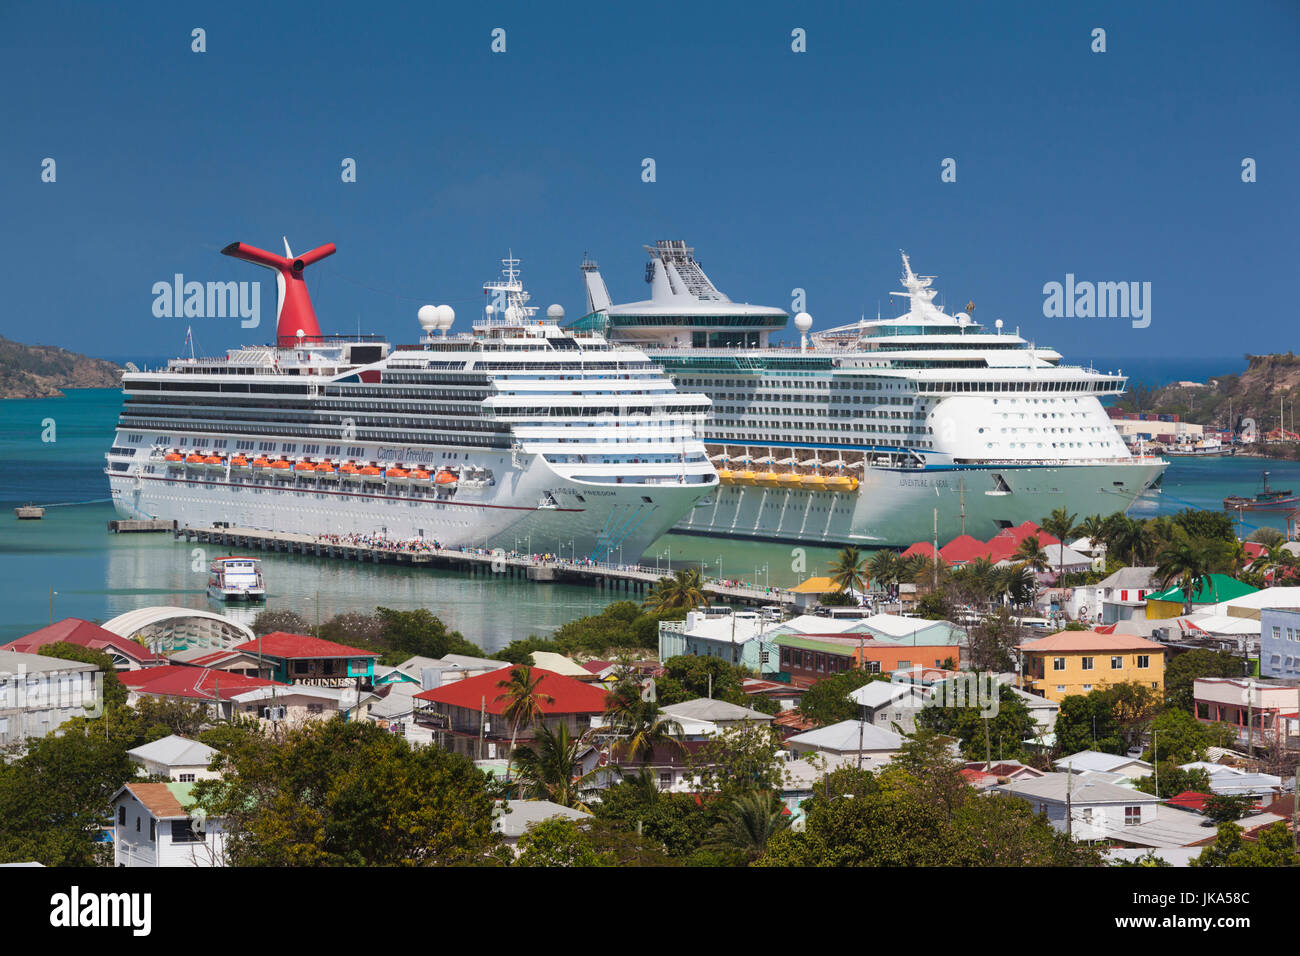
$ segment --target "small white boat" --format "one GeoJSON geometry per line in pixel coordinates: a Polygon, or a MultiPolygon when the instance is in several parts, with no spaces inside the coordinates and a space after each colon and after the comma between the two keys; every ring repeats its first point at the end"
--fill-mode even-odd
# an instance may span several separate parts
{"type": "Polygon", "coordinates": [[[228,556],[214,559],[210,567],[208,593],[213,599],[230,602],[264,602],[266,596],[259,558],[228,556]]]}
{"type": "Polygon", "coordinates": [[[42,507],[28,504],[30,505],[20,506],[14,509],[16,517],[20,520],[37,520],[42,519],[46,510],[42,507]]]}

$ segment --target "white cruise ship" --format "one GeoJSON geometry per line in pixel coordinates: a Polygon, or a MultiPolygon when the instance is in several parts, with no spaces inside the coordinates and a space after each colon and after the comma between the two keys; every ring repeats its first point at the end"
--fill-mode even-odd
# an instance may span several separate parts
{"type": "Polygon", "coordinates": [[[348,535],[556,554],[631,563],[719,482],[695,430],[707,414],[708,398],[677,391],[662,369],[637,348],[610,345],[601,335],[564,331],[558,306],[539,317],[519,279],[519,259],[505,259],[502,278],[484,285],[490,305],[468,334],[448,334],[455,317],[449,306],[424,306],[418,315],[425,334],[418,345],[396,347],[374,337],[321,335],[302,277],[304,267],[334,252],[333,244],[294,258],[235,243],[222,252],[276,270],[279,290],[276,344],[232,349],[224,357],[172,359],[165,370],[124,372],[124,401],[106,468],[116,509],[121,516],[173,519],[191,527],[230,526],[310,534],[348,535]]]}
{"type": "Polygon", "coordinates": [[[794,319],[803,341],[799,347],[772,347],[769,336],[785,327],[789,315],[780,309],[734,303],[712,284],[684,242],[673,240],[647,247],[649,300],[615,305],[594,262],[583,262],[589,312],[569,328],[635,344],[666,370],[678,387],[707,394],[714,404],[701,436],[721,478],[718,492],[701,501],[673,530],[784,542],[903,547],[937,535],[941,543],[966,533],[982,539],[1027,520],[1039,521],[1059,506],[1081,515],[1121,511],[1161,478],[1166,461],[1131,455],[1098,399],[1124,391],[1124,376],[1059,364],[1062,355],[1004,330],[1001,319],[988,331],[964,312],[950,316],[934,304],[933,277],[916,275],[903,255],[906,312],[895,318],[858,321],[809,336],[812,320],[803,312],[794,319]]]}

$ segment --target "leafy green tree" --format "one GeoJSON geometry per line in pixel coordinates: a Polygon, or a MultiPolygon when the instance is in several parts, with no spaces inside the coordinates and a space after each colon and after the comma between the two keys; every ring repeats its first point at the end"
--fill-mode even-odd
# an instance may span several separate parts
{"type": "Polygon", "coordinates": [[[689,759],[691,766],[698,772],[703,790],[718,791],[728,795],[747,790],[779,790],[785,783],[784,762],[781,756],[781,739],[776,730],[766,724],[747,722],[729,727],[707,739],[689,759]]]}
{"type": "Polygon", "coordinates": [[[1172,761],[1164,761],[1157,765],[1157,773],[1137,779],[1134,783],[1135,789],[1167,799],[1185,792],[1207,793],[1210,789],[1209,776],[1203,769],[1185,770],[1172,761]],[[1155,792],[1158,780],[1159,792],[1155,792]]]}
{"type": "Polygon", "coordinates": [[[1087,749],[1122,755],[1139,743],[1160,708],[1159,692],[1136,682],[1125,682],[1093,691],[1085,695],[1070,695],[1062,700],[1055,726],[1055,733],[1059,752],[1066,755],[1087,749]]]}
{"type": "Polygon", "coordinates": [[[1208,746],[1230,746],[1235,738],[1235,729],[1226,726],[1214,724],[1203,724],[1185,710],[1167,709],[1156,716],[1151,725],[1154,750],[1149,746],[1141,758],[1148,761],[1170,761],[1176,764],[1188,763],[1203,760],[1208,746]]]}
{"type": "Polygon", "coordinates": [[[0,862],[36,861],[48,866],[103,866],[112,863],[112,843],[102,841],[103,828],[109,824],[109,801],[117,789],[135,777],[136,766],[127,756],[124,741],[93,732],[102,729],[96,721],[69,722],[60,734],[28,739],[23,756],[0,762],[0,862]]]}
{"type": "Polygon", "coordinates": [[[384,646],[385,641],[386,621],[377,614],[365,614],[349,612],[336,615],[322,623],[315,633],[317,637],[350,646],[360,646],[367,649],[378,646],[384,646]]]}
{"type": "Polygon", "coordinates": [[[1236,529],[1230,514],[1220,511],[1185,509],[1173,517],[1173,521],[1185,532],[1188,538],[1204,541],[1214,540],[1237,541],[1236,529]]]}
{"type": "Polygon", "coordinates": [[[1244,840],[1241,827],[1231,821],[1219,824],[1215,842],[1206,847],[1199,856],[1191,860],[1190,864],[1195,867],[1262,867],[1295,866],[1300,863],[1300,858],[1296,855],[1291,834],[1286,823],[1280,821],[1258,830],[1255,840],[1244,840]]]}
{"type": "MultiPolygon", "coordinates": [[[[720,800],[710,794],[669,793],[660,791],[654,777],[648,771],[627,778],[603,791],[601,801],[592,808],[596,816],[613,828],[629,833],[641,832],[645,838],[663,846],[671,858],[684,860],[692,857],[705,845],[714,826],[718,822],[720,800]]],[[[729,857],[711,852],[708,861],[729,866],[739,862],[729,857]]]]}
{"type": "Polygon", "coordinates": [[[534,636],[512,640],[506,647],[490,655],[491,658],[508,662],[516,665],[529,664],[533,662],[533,652],[538,651],[560,653],[566,653],[558,642],[551,639],[534,636]]]}
{"type": "Polygon", "coordinates": [[[1196,678],[1215,677],[1243,677],[1245,661],[1231,652],[1202,649],[1194,649],[1174,656],[1167,662],[1164,678],[1165,700],[1167,706],[1192,713],[1194,709],[1194,682],[1196,678]]]}
{"type": "Polygon", "coordinates": [[[384,663],[399,663],[413,656],[440,658],[452,653],[481,657],[485,654],[478,646],[468,641],[457,631],[448,631],[444,623],[427,609],[401,610],[379,607],[375,613],[384,626],[378,643],[384,650],[384,663]]]}
{"type": "Polygon", "coordinates": [[[1222,795],[1216,794],[1207,800],[1205,806],[1205,815],[1217,824],[1228,822],[1234,822],[1254,811],[1256,805],[1254,797],[1247,795],[1222,795]]]}
{"type": "Polygon", "coordinates": [[[995,760],[1024,758],[1028,756],[1024,749],[1023,741],[1033,737],[1036,732],[1035,722],[1023,700],[1017,696],[1011,686],[999,685],[997,713],[990,717],[982,717],[983,710],[977,701],[971,699],[966,706],[925,707],[917,717],[917,725],[959,739],[962,754],[971,761],[990,757],[995,760]]]}
{"type": "Polygon", "coordinates": [[[420,866],[480,863],[495,859],[500,837],[493,829],[493,803],[486,790],[486,778],[469,759],[434,746],[413,749],[401,738],[367,722],[344,722],[338,718],[310,723],[287,732],[280,743],[254,734],[233,742],[222,758],[223,777],[195,783],[194,795],[208,817],[224,819],[228,862],[236,866],[389,865],[420,866]]]}
{"type": "Polygon", "coordinates": [[[890,676],[883,674],[872,674],[860,669],[852,669],[818,681],[806,690],[797,707],[801,715],[822,725],[828,725],[847,720],[857,719],[859,707],[847,696],[857,689],[874,680],[888,680],[890,676]]]}
{"type": "Polygon", "coordinates": [[[612,854],[597,849],[578,821],[564,818],[553,818],[533,824],[519,839],[518,846],[520,852],[515,865],[521,867],[606,867],[616,865],[612,854]]]}
{"type": "Polygon", "coordinates": [[[599,614],[576,619],[561,626],[553,635],[557,648],[539,648],[559,651],[566,654],[584,653],[603,654],[609,651],[646,652],[652,653],[658,648],[658,625],[661,620],[683,619],[686,610],[673,610],[660,613],[648,612],[633,602],[622,601],[610,604],[599,614]]]}

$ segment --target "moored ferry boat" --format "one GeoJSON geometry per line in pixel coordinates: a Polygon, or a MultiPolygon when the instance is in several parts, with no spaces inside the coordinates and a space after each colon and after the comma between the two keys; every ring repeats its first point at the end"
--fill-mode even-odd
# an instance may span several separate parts
{"type": "Polygon", "coordinates": [[[1061,364],[1061,354],[1004,330],[1001,319],[989,331],[964,311],[951,316],[934,304],[933,277],[916,275],[903,255],[905,313],[892,318],[866,319],[811,334],[812,319],[802,312],[794,318],[802,345],[778,348],[770,338],[785,328],[790,315],[780,309],[731,301],[707,278],[687,243],[675,239],[647,247],[649,300],[616,305],[594,261],[582,263],[589,313],[569,326],[637,346],[666,370],[678,387],[707,394],[714,404],[701,432],[721,485],[683,518],[674,531],[801,543],[898,547],[931,538],[936,520],[942,541],[967,533],[984,538],[1028,520],[1038,521],[1059,506],[1080,514],[1122,512],[1157,482],[1168,462],[1128,451],[1099,400],[1124,392],[1125,377],[1061,364]]]}
{"type": "Polygon", "coordinates": [[[678,391],[659,366],[633,345],[613,345],[599,334],[564,331],[558,306],[539,316],[519,278],[519,259],[505,258],[501,278],[483,285],[490,305],[468,332],[453,335],[454,312],[447,305],[420,309],[421,342],[396,348],[372,335],[322,335],[303,280],[304,269],[336,251],[332,243],[295,258],[285,243],[285,257],[236,242],[222,252],[276,271],[280,293],[275,343],[232,349],[220,357],[173,359],[164,369],[123,373],[124,402],[106,468],[116,509],[123,517],[165,518],[196,528],[221,522],[234,527],[311,534],[361,534],[397,541],[423,540],[451,547],[538,547],[630,563],[717,485],[717,475],[694,431],[709,410],[707,397],[678,391]]]}
{"type": "Polygon", "coordinates": [[[228,556],[214,559],[210,564],[208,590],[209,596],[217,600],[232,602],[240,601],[252,603],[265,602],[266,594],[259,558],[228,556]]]}

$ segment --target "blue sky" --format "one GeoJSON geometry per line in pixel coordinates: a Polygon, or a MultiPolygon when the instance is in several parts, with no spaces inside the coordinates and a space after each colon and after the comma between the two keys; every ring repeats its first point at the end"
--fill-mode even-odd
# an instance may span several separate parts
{"type": "Polygon", "coordinates": [[[317,3],[92,5],[8,2],[0,7],[0,222],[0,335],[103,355],[179,355],[188,323],[205,353],[273,335],[274,287],[270,274],[217,254],[235,239],[275,250],[286,233],[297,252],[332,240],[340,253],[310,269],[308,284],[325,330],[362,328],[412,342],[419,304],[450,302],[467,322],[509,247],[519,256],[536,304],[560,303],[575,317],[584,305],[578,265],[585,251],[598,260],[616,301],[644,298],[642,243],[685,237],[709,274],[732,298],[786,307],[799,286],[819,328],[888,309],[904,248],[952,306],[974,299],[979,321],[998,319],[1072,357],[1157,355],[1211,357],[1293,349],[1300,196],[1300,4],[1287,0],[1240,3],[977,3],[361,4],[317,3]],[[263,280],[263,327],[244,331],[236,319],[155,319],[152,286],[178,272],[193,280],[263,280]],[[1044,318],[1042,285],[1070,273],[1081,279],[1152,283],[1152,326],[1134,330],[1125,319],[1044,318]],[[206,29],[207,53],[191,53],[192,28],[206,29]],[[1241,182],[1242,158],[1256,159],[1258,182],[1241,182]],[[957,182],[939,181],[943,158],[957,160],[957,182]],[[1106,29],[1106,53],[1090,52],[1092,28],[1106,29]],[[357,183],[340,181],[344,157],[357,160],[357,183]],[[793,28],[807,30],[807,53],[791,52],[793,28]],[[57,182],[40,182],[43,158],[56,159],[57,182]],[[506,29],[506,53],[491,53],[491,30],[506,29]],[[641,182],[642,158],[655,158],[657,182],[641,182]]]}

